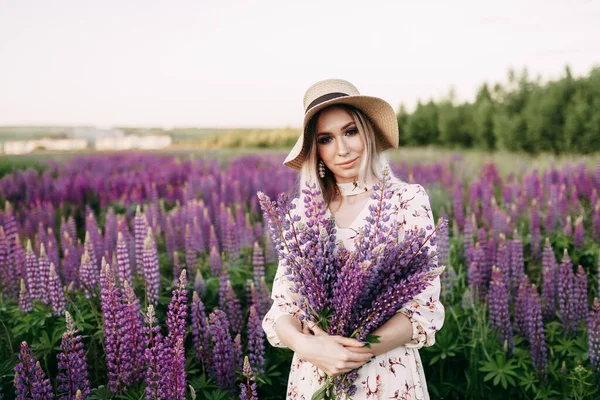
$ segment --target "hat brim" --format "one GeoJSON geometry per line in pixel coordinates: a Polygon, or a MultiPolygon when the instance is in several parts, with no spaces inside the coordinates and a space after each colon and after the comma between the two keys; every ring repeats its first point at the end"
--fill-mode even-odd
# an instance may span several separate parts
{"type": "Polygon", "coordinates": [[[327,107],[338,104],[347,104],[359,109],[367,116],[374,126],[376,139],[380,141],[383,150],[398,147],[399,135],[397,117],[392,107],[385,101],[376,97],[360,95],[340,97],[323,102],[309,109],[304,118],[303,131],[296,143],[284,161],[284,165],[295,170],[300,170],[305,156],[305,139],[307,135],[306,130],[308,123],[315,114],[327,107]]]}

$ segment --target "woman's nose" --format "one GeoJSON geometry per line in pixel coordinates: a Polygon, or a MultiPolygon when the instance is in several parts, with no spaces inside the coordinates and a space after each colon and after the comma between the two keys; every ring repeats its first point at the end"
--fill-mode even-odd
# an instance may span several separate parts
{"type": "Polygon", "coordinates": [[[345,141],[345,138],[342,137],[341,139],[337,141],[338,145],[338,148],[337,148],[339,156],[344,156],[348,154],[347,145],[345,141]]]}

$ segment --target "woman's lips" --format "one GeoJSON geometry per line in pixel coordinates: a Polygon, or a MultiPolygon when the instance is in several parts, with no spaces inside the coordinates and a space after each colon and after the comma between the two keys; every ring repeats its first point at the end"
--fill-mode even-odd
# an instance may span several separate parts
{"type": "Polygon", "coordinates": [[[349,165],[353,163],[357,160],[358,157],[350,161],[343,163],[338,164],[338,166],[345,166],[349,165]]]}

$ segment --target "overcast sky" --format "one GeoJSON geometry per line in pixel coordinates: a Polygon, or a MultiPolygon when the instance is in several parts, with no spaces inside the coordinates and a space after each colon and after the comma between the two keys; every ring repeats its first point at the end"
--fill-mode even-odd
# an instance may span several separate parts
{"type": "Polygon", "coordinates": [[[140,126],[259,127],[300,126],[303,113],[302,98],[307,87],[319,80],[335,77],[351,80],[363,94],[382,97],[396,109],[402,102],[411,110],[419,99],[440,98],[454,85],[459,99],[472,99],[477,87],[484,82],[506,82],[507,69],[527,67],[532,76],[540,74],[544,80],[561,77],[567,63],[575,75],[587,74],[594,65],[600,66],[600,0],[580,1],[554,0],[476,1],[457,0],[424,1],[404,0],[376,1],[203,1],[102,0],[98,1],[0,0],[0,125],[121,125],[140,126]]]}

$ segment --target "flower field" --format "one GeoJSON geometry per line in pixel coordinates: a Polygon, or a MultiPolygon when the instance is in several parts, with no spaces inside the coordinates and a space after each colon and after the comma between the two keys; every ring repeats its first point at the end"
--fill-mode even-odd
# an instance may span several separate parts
{"type": "MultiPolygon", "coordinates": [[[[14,171],[0,179],[0,398],[131,399],[284,399],[292,352],[268,346],[260,323],[271,304],[270,289],[277,264],[276,253],[263,221],[257,191],[275,199],[280,192],[294,193],[296,172],[284,168],[278,155],[246,156],[221,163],[215,159],[181,159],[174,156],[141,154],[86,156],[14,171]]],[[[600,160],[593,165],[575,162],[556,167],[505,174],[500,166],[489,162],[474,166],[458,154],[431,163],[393,164],[395,173],[405,180],[422,184],[430,195],[435,219],[445,217],[449,227],[437,232],[439,263],[448,266],[442,275],[442,299],[447,317],[434,345],[420,350],[432,398],[548,398],[597,398],[600,379],[600,304],[598,298],[600,235],[600,160]]]]}

